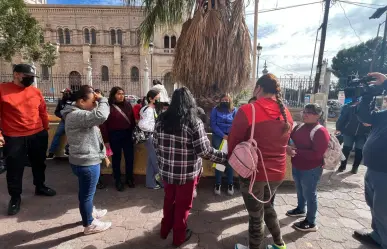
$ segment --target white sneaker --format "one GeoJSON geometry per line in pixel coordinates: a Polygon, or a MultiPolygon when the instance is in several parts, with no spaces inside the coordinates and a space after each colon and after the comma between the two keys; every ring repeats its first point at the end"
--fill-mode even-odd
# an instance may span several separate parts
{"type": "Polygon", "coordinates": [[[105,231],[111,227],[112,223],[110,222],[102,222],[97,219],[94,219],[90,226],[84,228],[84,234],[87,235],[101,232],[105,231]]]}
{"type": "Polygon", "coordinates": [[[107,210],[105,209],[96,209],[94,206],[93,208],[93,212],[92,214],[93,218],[98,219],[102,218],[103,217],[107,214],[107,210]]]}
{"type": "Polygon", "coordinates": [[[250,247],[246,246],[240,244],[236,244],[235,247],[235,249],[250,249],[248,248],[250,247]]]}
{"type": "Polygon", "coordinates": [[[197,196],[197,189],[195,187],[193,194],[193,198],[196,198],[197,196]]]}
{"type": "Polygon", "coordinates": [[[227,191],[228,195],[232,196],[233,194],[234,196],[234,187],[231,183],[231,185],[228,185],[228,193],[227,191]]]}
{"type": "Polygon", "coordinates": [[[217,184],[216,183],[214,191],[215,195],[221,195],[221,185],[217,184]]]}

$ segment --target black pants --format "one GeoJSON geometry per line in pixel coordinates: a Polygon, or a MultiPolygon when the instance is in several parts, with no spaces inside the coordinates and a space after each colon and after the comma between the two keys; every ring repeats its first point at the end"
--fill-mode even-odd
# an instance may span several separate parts
{"type": "Polygon", "coordinates": [[[9,137],[5,136],[5,144],[4,151],[6,159],[7,171],[7,182],[9,195],[12,197],[19,197],[22,192],[22,182],[26,158],[28,157],[32,169],[34,185],[38,187],[43,185],[45,181],[45,171],[46,167],[45,163],[48,144],[48,132],[45,130],[33,135],[21,137],[9,137]]]}

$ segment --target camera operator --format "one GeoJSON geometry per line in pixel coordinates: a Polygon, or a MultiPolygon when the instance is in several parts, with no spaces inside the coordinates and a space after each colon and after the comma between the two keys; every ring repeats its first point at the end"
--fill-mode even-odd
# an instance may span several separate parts
{"type": "Polygon", "coordinates": [[[344,145],[342,151],[346,159],[341,162],[341,166],[339,167],[338,172],[342,172],[346,170],[347,162],[350,154],[355,144],[355,157],[352,168],[351,173],[356,174],[361,163],[363,155],[363,147],[366,141],[367,134],[370,132],[370,127],[360,122],[356,114],[357,105],[359,104],[359,97],[353,97],[351,102],[343,106],[340,116],[336,123],[336,134],[343,134],[343,139],[344,145]]]}
{"type": "MultiPolygon", "coordinates": [[[[55,157],[55,153],[60,143],[60,139],[65,133],[65,127],[63,118],[61,112],[67,105],[71,105],[72,104],[71,97],[72,92],[71,89],[67,88],[61,91],[62,95],[63,93],[62,99],[59,99],[58,102],[55,112],[55,116],[56,116],[61,119],[61,120],[57,127],[56,132],[51,143],[51,144],[47,158],[48,160],[56,158],[55,157]]],[[[68,155],[68,145],[66,145],[65,154],[68,155]]]]}
{"type": "MultiPolygon", "coordinates": [[[[354,236],[361,241],[377,244],[383,249],[387,249],[387,200],[386,196],[387,190],[387,148],[386,144],[387,132],[387,111],[375,111],[369,108],[374,97],[373,94],[367,94],[362,97],[361,103],[357,106],[357,114],[361,122],[372,125],[372,129],[366,142],[363,149],[364,163],[368,168],[365,177],[365,197],[367,204],[371,209],[372,221],[372,227],[373,231],[369,233],[359,231],[355,231],[354,236]]],[[[371,73],[368,75],[376,79],[376,80],[369,83],[373,84],[377,87],[387,90],[387,77],[380,73],[371,73]]]]}

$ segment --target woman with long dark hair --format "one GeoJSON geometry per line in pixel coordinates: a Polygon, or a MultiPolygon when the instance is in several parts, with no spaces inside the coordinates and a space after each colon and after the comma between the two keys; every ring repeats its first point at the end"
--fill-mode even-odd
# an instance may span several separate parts
{"type": "Polygon", "coordinates": [[[160,173],[165,187],[165,192],[163,212],[164,215],[161,224],[161,238],[166,239],[173,228],[173,245],[179,246],[189,239],[193,232],[187,228],[187,221],[190,209],[192,208],[192,203],[195,187],[202,169],[202,157],[217,163],[226,163],[226,154],[214,149],[211,145],[204,128],[203,122],[199,119],[195,101],[189,90],[185,87],[175,90],[172,97],[172,101],[167,111],[161,114],[156,124],[154,136],[154,142],[159,162],[160,173]]]}
{"type": "MultiPolygon", "coordinates": [[[[231,128],[232,123],[237,112],[237,108],[234,107],[232,99],[229,95],[223,94],[220,99],[220,103],[212,110],[211,117],[212,141],[212,146],[218,150],[223,140],[228,140],[228,136],[231,128]]],[[[228,186],[227,191],[229,195],[234,195],[233,174],[233,170],[230,166],[226,166],[225,172],[227,176],[227,182],[228,186]]],[[[217,196],[221,194],[221,184],[223,172],[215,169],[215,176],[216,180],[214,192],[217,196]]]]}
{"type": "Polygon", "coordinates": [[[253,103],[242,106],[235,117],[228,140],[228,151],[230,155],[236,146],[242,142],[250,139],[252,125],[254,125],[255,131],[253,136],[262,154],[263,164],[258,163],[257,168],[258,170],[252,192],[257,198],[267,203],[264,204],[253,198],[249,192],[249,187],[251,179],[245,179],[241,178],[241,190],[246,208],[249,214],[249,247],[237,244],[234,249],[260,249],[264,241],[265,232],[264,225],[265,222],[274,240],[274,244],[267,247],[269,249],[286,249],[286,245],[283,241],[276,212],[270,201],[277,188],[279,187],[285,177],[286,167],[286,149],[289,139],[293,121],[290,113],[283,103],[279,81],[273,74],[267,74],[258,79],[254,92],[254,96],[258,99],[253,103]],[[255,121],[253,124],[253,109],[251,105],[254,105],[255,113],[255,121]]]}
{"type": "Polygon", "coordinates": [[[156,104],[159,103],[160,93],[156,90],[151,90],[147,93],[146,100],[148,104],[140,110],[140,120],[138,124],[139,128],[143,131],[148,134],[149,137],[145,144],[148,154],[147,166],[146,173],[146,187],[152,189],[159,189],[162,187],[162,183],[160,182],[158,172],[159,174],[158,164],[154,146],[153,143],[153,134],[155,127],[156,120],[158,116],[156,110],[156,104]]]}
{"type": "Polygon", "coordinates": [[[124,186],[121,180],[121,172],[120,167],[121,163],[122,151],[123,151],[125,159],[126,182],[130,188],[134,188],[135,186],[133,174],[134,154],[134,147],[132,137],[133,130],[136,124],[131,104],[125,101],[125,91],[120,87],[113,87],[110,92],[109,98],[110,110],[110,114],[108,119],[101,127],[102,135],[107,149],[111,148],[112,154],[112,165],[116,188],[119,192],[124,190],[124,186]]]}
{"type": "Polygon", "coordinates": [[[69,158],[73,173],[78,177],[79,187],[79,191],[78,195],[79,201],[79,207],[85,234],[91,234],[101,232],[106,230],[111,227],[111,222],[104,222],[98,220],[106,214],[108,210],[98,210],[94,208],[93,203],[97,183],[100,173],[100,165],[102,161],[106,156],[106,150],[104,146],[102,137],[98,126],[105,122],[109,115],[109,109],[108,100],[99,94],[94,93],[93,89],[89,85],[84,85],[73,95],[75,104],[66,107],[62,112],[65,123],[65,129],[68,141],[70,153],[69,158]]]}

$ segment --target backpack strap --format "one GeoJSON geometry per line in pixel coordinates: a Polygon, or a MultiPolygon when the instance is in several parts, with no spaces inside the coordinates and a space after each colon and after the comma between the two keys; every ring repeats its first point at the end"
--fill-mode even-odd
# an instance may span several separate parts
{"type": "Polygon", "coordinates": [[[321,128],[323,127],[323,126],[319,124],[315,126],[310,133],[310,137],[312,141],[313,141],[315,133],[321,128]]]}
{"type": "Polygon", "coordinates": [[[252,126],[251,130],[250,139],[251,141],[254,137],[255,127],[255,108],[253,104],[252,103],[250,104],[252,108],[252,126]]]}

